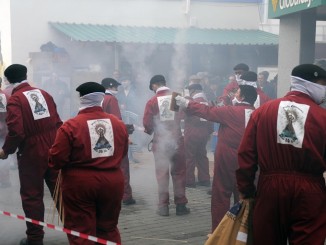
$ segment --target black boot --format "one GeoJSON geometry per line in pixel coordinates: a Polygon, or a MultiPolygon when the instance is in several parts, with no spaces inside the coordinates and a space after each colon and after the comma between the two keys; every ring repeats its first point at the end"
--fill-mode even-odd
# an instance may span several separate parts
{"type": "Polygon", "coordinates": [[[185,206],[187,205],[183,204],[177,204],[176,207],[176,215],[186,215],[190,213],[190,209],[185,206]]]}

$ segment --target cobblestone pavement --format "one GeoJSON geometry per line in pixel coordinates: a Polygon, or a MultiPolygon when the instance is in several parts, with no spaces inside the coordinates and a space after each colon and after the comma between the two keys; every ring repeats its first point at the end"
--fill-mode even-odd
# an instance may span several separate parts
{"type": "MultiPolygon", "coordinates": [[[[210,212],[210,197],[207,193],[208,187],[198,187],[194,189],[187,189],[188,206],[191,210],[190,215],[180,216],[176,216],[175,211],[175,206],[172,198],[170,201],[170,217],[160,217],[155,213],[157,200],[157,186],[154,169],[154,162],[152,154],[144,151],[143,153],[135,153],[136,157],[141,161],[137,164],[131,163],[131,183],[133,190],[133,195],[137,202],[135,205],[127,206],[123,206],[120,214],[119,225],[123,245],[134,245],[138,244],[149,245],[177,245],[181,244],[196,245],[203,245],[210,230],[211,223],[210,212]]],[[[17,214],[24,215],[19,194],[18,170],[11,170],[12,187],[4,189],[0,187],[0,210],[10,212],[17,214]]],[[[20,239],[25,236],[25,222],[8,217],[0,215],[0,234],[1,240],[0,244],[9,245],[15,245],[19,244],[20,239]]],[[[68,245],[66,235],[60,232],[45,228],[45,234],[44,245],[68,245]]],[[[51,200],[47,188],[45,191],[46,222],[53,223],[52,212],[53,208],[51,204],[51,200]]],[[[213,156],[209,154],[211,161],[213,156]]],[[[171,189],[169,193],[173,193],[171,189]]],[[[212,168],[212,161],[210,167],[212,168]]]]}

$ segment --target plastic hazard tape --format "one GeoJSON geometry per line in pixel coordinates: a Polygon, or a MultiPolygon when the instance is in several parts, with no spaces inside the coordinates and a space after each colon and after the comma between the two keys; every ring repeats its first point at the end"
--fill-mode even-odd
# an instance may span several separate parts
{"type": "Polygon", "coordinates": [[[13,214],[9,212],[3,211],[0,210],[0,214],[29,222],[35,224],[55,230],[59,231],[72,235],[88,240],[96,242],[101,244],[112,245],[120,245],[120,244],[112,242],[99,238],[89,235],[71,230],[43,222],[39,221],[24,217],[24,216],[13,214]]]}

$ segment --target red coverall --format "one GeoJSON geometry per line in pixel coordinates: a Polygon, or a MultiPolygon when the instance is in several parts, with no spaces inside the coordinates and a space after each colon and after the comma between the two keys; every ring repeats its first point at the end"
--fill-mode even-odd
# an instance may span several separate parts
{"type": "MultiPolygon", "coordinates": [[[[3,149],[6,154],[13,154],[18,147],[17,155],[20,184],[20,193],[23,207],[26,217],[42,221],[44,220],[44,205],[43,201],[44,189],[44,179],[52,195],[56,184],[56,180],[58,171],[48,168],[48,151],[54,141],[57,129],[61,126],[62,123],[56,110],[56,106],[51,96],[43,90],[40,90],[46,102],[50,116],[42,119],[34,120],[32,109],[26,97],[23,93],[35,89],[26,82],[23,82],[14,88],[7,104],[7,116],[6,120],[8,128],[8,133],[6,137],[3,149]]],[[[27,230],[26,232],[28,241],[36,244],[41,243],[44,236],[43,227],[27,222],[27,230]]]]}
{"type": "MultiPolygon", "coordinates": [[[[121,164],[121,168],[124,175],[124,188],[123,201],[125,201],[133,198],[132,193],[132,189],[130,183],[130,165],[129,161],[128,154],[127,155],[123,157],[121,164]]],[[[122,120],[121,114],[117,98],[112,94],[110,92],[106,91],[102,105],[104,112],[115,115],[117,117],[121,120],[122,120]]]]}
{"type": "MultiPolygon", "coordinates": [[[[208,160],[206,147],[210,136],[213,131],[213,124],[196,116],[186,115],[185,118],[185,127],[184,134],[186,165],[186,185],[196,185],[195,176],[195,169],[197,166],[198,176],[198,181],[202,183],[210,183],[209,166],[209,160],[208,160]]],[[[203,93],[197,93],[192,99],[197,102],[206,104],[208,103],[203,93]]]]}
{"type": "Polygon", "coordinates": [[[326,168],[325,154],[326,150],[326,111],[314,103],[312,99],[306,94],[294,91],[289,93],[283,98],[274,100],[257,109],[252,115],[245,132],[238,152],[239,168],[236,172],[239,191],[248,197],[255,197],[254,179],[258,166],[260,170],[253,216],[253,226],[254,244],[275,245],[286,245],[288,238],[290,244],[306,244],[323,245],[326,237],[326,192],[325,181],[322,176],[326,168]]]}
{"type": "Polygon", "coordinates": [[[147,102],[144,113],[143,123],[146,133],[150,135],[154,132],[153,143],[153,148],[152,146],[155,161],[156,175],[158,184],[159,204],[158,203],[159,208],[169,205],[169,169],[171,163],[171,172],[174,194],[174,204],[186,204],[188,201],[185,195],[185,187],[186,167],[184,153],[184,140],[182,136],[180,123],[181,121],[182,113],[176,113],[173,120],[165,121],[161,121],[160,118],[158,103],[158,97],[171,94],[170,88],[162,87],[156,91],[156,95],[154,96],[147,102]]]}
{"type": "MultiPolygon", "coordinates": [[[[64,208],[65,226],[69,229],[95,236],[117,243],[121,243],[119,231],[117,227],[123,193],[123,176],[120,166],[122,158],[126,155],[128,148],[128,135],[124,123],[115,116],[105,113],[102,108],[98,106],[94,106],[80,111],[76,117],[66,121],[58,131],[55,141],[50,151],[50,167],[57,169],[62,169],[62,181],[61,185],[64,208]],[[88,123],[93,120],[99,120],[97,122],[106,119],[110,120],[112,127],[113,139],[105,138],[110,146],[114,146],[114,151],[112,156],[101,156],[95,157],[91,155],[95,146],[91,144],[91,135],[88,123]]],[[[90,245],[95,243],[72,235],[68,235],[70,244],[76,244],[90,245]]],[[[106,132],[111,131],[106,127],[106,132]]]]}
{"type": "MultiPolygon", "coordinates": [[[[2,145],[4,141],[4,139],[7,133],[6,116],[6,106],[9,98],[10,97],[6,94],[0,89],[0,94],[1,98],[0,105],[0,141],[2,145]]],[[[2,164],[0,161],[0,186],[8,186],[11,184],[10,181],[10,163],[8,159],[2,161],[2,164]]]]}
{"type": "Polygon", "coordinates": [[[230,207],[230,200],[232,193],[234,198],[234,202],[238,202],[239,198],[238,192],[236,186],[236,181],[235,172],[238,167],[237,156],[237,150],[244,132],[247,120],[249,120],[250,112],[255,109],[251,105],[242,103],[234,106],[211,107],[191,101],[188,106],[185,112],[191,115],[195,115],[214,122],[220,123],[218,134],[219,136],[219,141],[216,147],[214,158],[214,172],[212,188],[211,210],[212,220],[212,230],[213,232],[221,220],[230,207]],[[246,117],[246,112],[248,113],[246,117]]]}
{"type": "MultiPolygon", "coordinates": [[[[230,82],[232,83],[227,84],[223,91],[223,92],[222,96],[219,97],[218,102],[222,104],[220,105],[232,105],[232,99],[233,99],[235,94],[239,88],[238,82],[234,81],[230,82]]],[[[257,89],[256,87],[257,95],[257,99],[255,103],[255,107],[257,108],[265,103],[271,99],[258,87],[257,89]]]]}

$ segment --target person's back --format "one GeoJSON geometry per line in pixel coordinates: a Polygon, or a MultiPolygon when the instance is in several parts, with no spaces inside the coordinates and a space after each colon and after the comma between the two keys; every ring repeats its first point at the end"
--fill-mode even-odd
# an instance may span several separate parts
{"type": "MultiPolygon", "coordinates": [[[[115,169],[119,168],[122,158],[126,152],[126,139],[127,135],[125,135],[126,129],[125,125],[116,116],[105,113],[101,107],[97,107],[90,109],[87,108],[79,112],[77,116],[65,122],[59,130],[67,133],[71,137],[71,141],[73,142],[71,154],[61,159],[62,165],[69,163],[66,167],[66,169],[73,168],[81,169],[82,168],[87,169],[87,168],[103,170],[115,169]],[[115,141],[112,145],[104,145],[105,139],[96,146],[92,149],[85,149],[86,146],[94,142],[89,142],[90,140],[89,134],[85,133],[89,131],[90,123],[94,123],[94,131],[90,132],[92,136],[91,141],[96,141],[101,139],[101,128],[107,128],[108,120],[114,133],[114,138],[110,139],[106,139],[109,142],[115,141]],[[108,158],[98,157],[106,151],[114,152],[114,157],[108,158]],[[93,157],[98,154],[97,158],[93,157]]],[[[55,154],[52,153],[51,157],[57,161],[55,154]]]]}
{"type": "Polygon", "coordinates": [[[169,216],[169,172],[171,173],[174,192],[174,202],[176,205],[176,215],[184,215],[189,214],[190,210],[186,207],[187,199],[185,195],[185,174],[186,169],[184,155],[184,146],[180,123],[181,121],[181,112],[175,112],[170,110],[170,105],[172,96],[169,88],[165,86],[166,82],[164,76],[160,75],[155,75],[150,81],[150,90],[154,91],[155,95],[147,102],[144,113],[143,121],[143,125],[146,133],[150,135],[154,133],[152,150],[154,155],[156,172],[156,176],[158,184],[159,200],[157,214],[161,216],[169,216]]]}
{"type": "Polygon", "coordinates": [[[180,123],[182,118],[179,112],[170,111],[171,91],[166,87],[161,90],[157,91],[157,94],[150,99],[147,103],[145,108],[144,117],[144,125],[146,132],[154,132],[154,140],[160,139],[161,142],[168,141],[172,142],[182,137],[180,123]],[[157,103],[161,103],[160,105],[157,103]]]}
{"type": "MultiPolygon", "coordinates": [[[[8,101],[8,114],[7,118],[8,129],[11,133],[8,139],[16,146],[17,142],[19,147],[30,143],[38,145],[46,144],[50,147],[55,137],[57,128],[61,125],[61,121],[57,113],[55,104],[52,97],[45,91],[32,87],[27,83],[23,83],[13,89],[12,94],[8,101]],[[19,124],[17,124],[17,117],[19,117],[19,124]]],[[[16,147],[11,148],[11,144],[7,143],[4,147],[9,154],[13,153],[16,147]]]]}
{"type": "MultiPolygon", "coordinates": [[[[61,169],[62,179],[60,185],[64,210],[63,212],[65,224],[67,228],[121,244],[120,234],[117,225],[121,208],[121,204],[123,193],[124,178],[120,166],[123,157],[127,154],[128,146],[128,136],[126,128],[123,122],[115,116],[104,112],[101,105],[104,96],[105,88],[101,85],[95,82],[87,82],[77,87],[76,91],[79,91],[81,106],[78,115],[74,118],[68,120],[59,129],[54,143],[50,150],[50,160],[49,165],[55,169],[61,169]]],[[[85,240],[79,237],[68,235],[69,243],[75,245],[87,243],[85,240]]]]}
{"type": "Polygon", "coordinates": [[[326,138],[322,137],[326,134],[326,110],[323,110],[306,95],[298,92],[292,92],[287,95],[273,102],[269,102],[254,113],[252,117],[257,127],[257,133],[256,138],[258,147],[258,160],[260,164],[260,168],[262,172],[279,170],[286,171],[294,171],[315,174],[320,174],[322,163],[325,161],[319,157],[325,149],[322,147],[326,145],[326,138]],[[320,166],[310,165],[306,162],[320,162],[320,166]],[[313,124],[314,130],[309,128],[305,129],[304,127],[311,127],[313,124]],[[297,126],[299,123],[303,128],[297,126]]]}
{"type": "MultiPolygon", "coordinates": [[[[30,86],[27,80],[27,68],[19,64],[14,64],[5,69],[5,75],[10,83],[14,86],[11,97],[9,98],[7,106],[7,116],[6,120],[8,131],[0,156],[3,159],[9,155],[15,153],[18,147],[17,155],[20,184],[20,193],[23,207],[26,217],[41,221],[44,219],[44,205],[43,201],[44,189],[44,180],[53,196],[55,185],[58,172],[48,168],[48,151],[55,139],[57,129],[61,126],[62,122],[56,110],[56,106],[52,98],[47,92],[30,86]]],[[[27,223],[27,238],[22,239],[20,245],[29,244],[43,245],[44,232],[42,227],[31,223],[27,223]]]]}
{"type": "Polygon", "coordinates": [[[326,111],[318,105],[323,102],[326,89],[326,71],[309,64],[296,66],[292,71],[291,92],[282,98],[268,102],[253,113],[242,140],[238,153],[239,164],[240,168],[236,171],[238,187],[244,198],[255,197],[255,205],[253,217],[254,244],[285,244],[288,238],[290,244],[323,244],[325,240],[326,228],[326,190],[323,174],[326,170],[325,154],[326,144],[326,111]],[[255,174],[259,166],[260,171],[257,192],[254,182],[255,174]]]}

